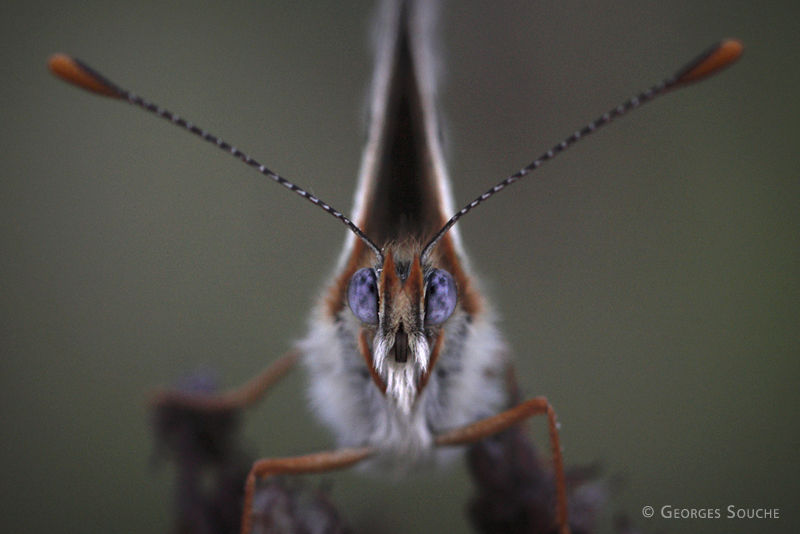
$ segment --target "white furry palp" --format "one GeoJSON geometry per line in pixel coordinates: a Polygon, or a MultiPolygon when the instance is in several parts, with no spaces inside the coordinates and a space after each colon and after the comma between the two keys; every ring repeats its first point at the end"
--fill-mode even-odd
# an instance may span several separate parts
{"type": "Polygon", "coordinates": [[[379,335],[375,344],[374,353],[374,365],[379,375],[384,379],[386,386],[386,395],[391,399],[402,414],[409,415],[413,404],[418,394],[418,385],[420,376],[427,372],[430,360],[430,346],[423,335],[409,335],[409,346],[412,356],[410,361],[402,363],[395,362],[389,357],[389,353],[395,342],[395,335],[391,335],[379,335]]]}

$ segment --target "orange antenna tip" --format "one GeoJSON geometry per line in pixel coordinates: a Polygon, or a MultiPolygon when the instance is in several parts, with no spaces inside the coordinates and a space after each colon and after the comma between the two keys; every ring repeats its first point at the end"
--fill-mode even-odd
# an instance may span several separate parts
{"type": "Polygon", "coordinates": [[[732,39],[728,39],[719,43],[700,56],[686,67],[676,76],[678,84],[682,85],[695,82],[715,73],[729,66],[738,60],[741,56],[743,52],[743,45],[740,40],[732,39]]]}
{"type": "Polygon", "coordinates": [[[120,90],[112,83],[84,64],[80,61],[65,54],[58,53],[51,56],[48,61],[48,68],[54,75],[69,83],[91,92],[105,96],[117,98],[121,98],[120,90]]]}

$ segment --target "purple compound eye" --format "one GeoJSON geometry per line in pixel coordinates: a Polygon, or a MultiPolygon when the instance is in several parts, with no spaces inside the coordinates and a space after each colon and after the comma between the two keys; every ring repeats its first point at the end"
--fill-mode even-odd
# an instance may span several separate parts
{"type": "Polygon", "coordinates": [[[355,316],[361,321],[368,324],[378,324],[378,298],[377,275],[373,268],[362,268],[356,272],[350,280],[347,292],[348,303],[355,316]]]}
{"type": "Polygon", "coordinates": [[[426,310],[425,323],[431,325],[440,325],[451,316],[455,308],[458,299],[456,285],[454,279],[448,272],[441,269],[434,269],[429,275],[427,279],[425,300],[426,304],[426,310]]]}

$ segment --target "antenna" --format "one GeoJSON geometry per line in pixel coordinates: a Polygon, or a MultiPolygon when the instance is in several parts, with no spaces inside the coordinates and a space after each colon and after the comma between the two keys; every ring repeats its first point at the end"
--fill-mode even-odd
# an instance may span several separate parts
{"type": "Polygon", "coordinates": [[[714,45],[674,74],[606,113],[573,134],[540,156],[534,161],[485,192],[456,213],[434,236],[423,249],[421,256],[422,263],[426,262],[434,247],[448,230],[465,214],[508,186],[521,179],[574,144],[633,109],[637,108],[674,89],[688,85],[716,73],[738,60],[743,51],[742,42],[729,38],[714,45]]]}
{"type": "Polygon", "coordinates": [[[384,258],[379,247],[367,237],[360,228],[341,213],[323,201],[291,182],[273,172],[243,152],[216,136],[198,127],[192,123],[165,109],[140,97],[134,93],[120,87],[115,84],[79,60],[63,54],[54,54],[48,61],[48,67],[54,75],[87,91],[117,99],[124,100],[160,117],[198,136],[228,153],[252,167],[265,176],[285,187],[319,207],[343,223],[371,249],[377,257],[379,264],[383,264],[384,258]]]}

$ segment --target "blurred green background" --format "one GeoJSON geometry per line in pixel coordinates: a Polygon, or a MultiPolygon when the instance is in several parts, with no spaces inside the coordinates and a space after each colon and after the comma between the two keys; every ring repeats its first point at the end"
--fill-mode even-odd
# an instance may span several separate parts
{"type": "MultiPolygon", "coordinates": [[[[797,484],[800,473],[800,286],[799,8],[795,2],[656,1],[448,3],[442,25],[447,71],[442,100],[451,138],[451,173],[460,206],[606,110],[665,76],[721,37],[737,36],[747,44],[742,62],[709,82],[665,97],[576,147],[459,222],[468,249],[502,320],[526,395],[547,395],[559,413],[567,462],[602,460],[608,472],[626,475],[627,485],[608,510],[625,510],[645,532],[796,532],[800,526],[797,484]],[[644,520],[644,505],[701,508],[779,508],[779,520],[644,520]]],[[[363,136],[360,115],[372,65],[366,38],[372,3],[47,2],[11,0],[0,5],[0,251],[0,514],[3,532],[166,532],[170,527],[172,472],[150,468],[152,441],[144,402],[147,391],[197,369],[215,369],[226,387],[240,384],[290,347],[305,331],[307,314],[331,269],[346,232],[338,222],[213,148],[135,108],[78,91],[47,74],[46,57],[60,50],[80,57],[114,80],[215,132],[346,213],[350,207],[363,136]]],[[[471,486],[461,464],[449,472],[396,485],[348,473],[332,475],[333,497],[353,524],[365,515],[378,516],[397,532],[467,532],[463,508],[471,486]]],[[[245,439],[260,455],[285,455],[329,448],[331,440],[306,412],[302,371],[283,383],[246,421],[245,439]]],[[[535,421],[531,432],[542,437],[543,421],[535,421]]]]}

